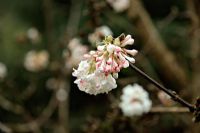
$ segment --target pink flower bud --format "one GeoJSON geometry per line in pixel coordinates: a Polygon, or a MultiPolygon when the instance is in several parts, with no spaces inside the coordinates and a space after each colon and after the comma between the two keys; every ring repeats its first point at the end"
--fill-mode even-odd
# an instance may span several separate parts
{"type": "Polygon", "coordinates": [[[138,51],[134,49],[130,50],[125,49],[126,52],[131,55],[134,56],[138,53],[138,51]]]}

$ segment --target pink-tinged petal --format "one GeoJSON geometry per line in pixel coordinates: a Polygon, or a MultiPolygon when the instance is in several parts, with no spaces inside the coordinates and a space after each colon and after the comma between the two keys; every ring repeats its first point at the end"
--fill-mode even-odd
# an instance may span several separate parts
{"type": "Polygon", "coordinates": [[[129,67],[129,63],[126,59],[123,64],[124,69],[125,68],[129,67]]]}
{"type": "Polygon", "coordinates": [[[117,54],[120,60],[121,61],[125,61],[126,60],[122,54],[120,53],[117,54]]]}
{"type": "Polygon", "coordinates": [[[113,61],[112,62],[112,57],[109,57],[108,61],[107,59],[107,64],[110,65],[111,65],[113,61]]]}
{"type": "Polygon", "coordinates": [[[103,60],[104,56],[103,55],[101,56],[96,58],[97,63],[98,62],[103,60]]]}
{"type": "Polygon", "coordinates": [[[134,49],[133,50],[129,50],[125,49],[125,53],[126,52],[131,55],[134,56],[138,53],[138,51],[134,49]]]}
{"type": "Polygon", "coordinates": [[[126,59],[132,63],[135,63],[135,59],[126,55],[123,55],[126,59]]]}
{"type": "Polygon", "coordinates": [[[123,47],[127,45],[132,45],[134,43],[134,39],[130,36],[132,35],[127,35],[123,41],[122,42],[121,48],[122,47],[123,47]]]}

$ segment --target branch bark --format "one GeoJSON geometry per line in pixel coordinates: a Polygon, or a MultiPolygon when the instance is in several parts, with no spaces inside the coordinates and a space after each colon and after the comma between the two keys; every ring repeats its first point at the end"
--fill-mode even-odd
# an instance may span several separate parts
{"type": "Polygon", "coordinates": [[[151,83],[155,85],[157,88],[163,91],[169,95],[173,100],[179,103],[185,107],[187,107],[192,113],[196,111],[196,107],[193,105],[189,103],[180,97],[176,92],[164,87],[165,86],[163,86],[149,76],[134,65],[130,62],[129,63],[130,65],[132,69],[133,69],[139,74],[142,76],[151,83]]]}
{"type": "Polygon", "coordinates": [[[132,0],[131,3],[131,7],[128,13],[128,15],[131,19],[135,19],[136,21],[135,25],[138,30],[138,32],[144,42],[144,45],[145,49],[148,49],[148,54],[159,64],[158,68],[160,72],[164,75],[167,80],[174,84],[177,84],[178,87],[183,88],[187,85],[188,81],[186,74],[184,70],[177,62],[175,56],[166,46],[166,45],[163,40],[162,40],[151,19],[150,16],[144,8],[140,0],[132,0]]]}
{"type": "Polygon", "coordinates": [[[189,112],[188,108],[184,107],[153,107],[150,111],[150,113],[189,113],[189,112]]]}

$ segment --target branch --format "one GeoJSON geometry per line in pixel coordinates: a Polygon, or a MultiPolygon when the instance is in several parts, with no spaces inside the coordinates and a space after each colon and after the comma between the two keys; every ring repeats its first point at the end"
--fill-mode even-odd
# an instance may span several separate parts
{"type": "Polygon", "coordinates": [[[25,109],[21,106],[17,104],[12,103],[12,102],[0,95],[0,107],[1,107],[6,110],[12,112],[16,114],[20,114],[21,115],[26,113],[25,109]]]}
{"type": "Polygon", "coordinates": [[[194,106],[190,104],[179,96],[180,95],[176,94],[176,92],[166,88],[153,79],[141,70],[131,63],[130,64],[131,68],[133,68],[136,72],[142,76],[147,80],[153,84],[159,89],[163,91],[172,97],[173,100],[178,102],[189,109],[191,111],[189,112],[194,112],[196,110],[195,106],[194,106]]]}
{"type": "Polygon", "coordinates": [[[150,113],[189,113],[189,112],[188,108],[184,107],[153,107],[150,111],[150,113]]]}
{"type": "Polygon", "coordinates": [[[12,130],[8,127],[6,126],[8,125],[6,125],[1,122],[0,123],[0,131],[7,133],[12,133],[12,130]]]}
{"type": "Polygon", "coordinates": [[[174,54],[166,47],[166,45],[159,34],[150,17],[150,16],[143,6],[140,0],[132,0],[131,3],[131,7],[128,14],[130,19],[134,19],[136,23],[135,22],[136,30],[137,28],[139,34],[144,41],[144,46],[148,53],[159,65],[159,69],[162,74],[165,75],[165,78],[172,83],[176,84],[181,88],[185,87],[187,85],[188,81],[187,76],[183,68],[178,63],[176,59],[174,54]]]}
{"type": "Polygon", "coordinates": [[[55,110],[57,106],[57,101],[55,96],[51,96],[53,97],[51,98],[48,105],[47,106],[42,112],[39,117],[34,120],[31,121],[26,123],[10,124],[5,124],[14,131],[19,132],[23,132],[38,131],[41,126],[46,122],[53,113],[55,110]]]}

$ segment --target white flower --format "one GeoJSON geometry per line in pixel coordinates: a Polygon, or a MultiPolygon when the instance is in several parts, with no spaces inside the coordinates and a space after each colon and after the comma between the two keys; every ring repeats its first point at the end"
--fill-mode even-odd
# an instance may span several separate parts
{"type": "Polygon", "coordinates": [[[137,84],[132,85],[128,85],[124,88],[123,89],[123,93],[121,97],[121,101],[119,105],[124,115],[127,116],[131,117],[132,116],[139,116],[150,111],[152,104],[151,99],[150,101],[148,93],[142,88],[143,87],[137,84]]]}
{"type": "Polygon", "coordinates": [[[117,80],[118,76],[118,71],[119,73],[122,68],[126,68],[129,66],[129,62],[134,63],[135,63],[135,59],[130,56],[133,56],[137,54],[137,50],[129,50],[125,49],[126,44],[127,45],[132,45],[134,41],[130,35],[125,36],[124,34],[123,34],[118,37],[114,38],[110,35],[105,37],[105,39],[99,44],[102,44],[97,47],[97,51],[91,51],[87,54],[84,55],[85,61],[81,61],[77,70],[74,69],[73,76],[77,77],[78,78],[74,81],[78,86],[80,90],[84,91],[87,93],[96,95],[97,94],[102,93],[106,93],[111,90],[117,87],[115,77],[117,80]]]}
{"type": "Polygon", "coordinates": [[[104,37],[105,36],[112,35],[113,34],[110,28],[109,27],[104,25],[105,26],[101,26],[95,29],[94,33],[88,35],[88,40],[93,44],[97,43],[95,42],[100,42],[104,37]]]}
{"type": "Polygon", "coordinates": [[[81,61],[77,70],[73,70],[75,71],[71,74],[76,77],[78,78],[73,82],[77,84],[80,90],[86,92],[86,93],[96,95],[102,93],[107,93],[111,90],[117,87],[116,81],[112,76],[111,74],[107,75],[106,75],[98,70],[95,70],[95,65],[94,67],[92,64],[92,62],[88,62],[87,60],[85,61],[81,61]],[[93,68],[94,70],[92,70],[93,68]]]}
{"type": "Polygon", "coordinates": [[[0,62],[0,79],[2,79],[6,77],[7,73],[7,67],[5,66],[6,65],[0,62]]]}
{"type": "Polygon", "coordinates": [[[37,52],[37,51],[32,50],[28,52],[25,57],[24,65],[26,69],[30,71],[35,72],[42,70],[46,68],[49,62],[49,56],[48,52],[44,50],[42,51],[37,52]]]}
{"type": "Polygon", "coordinates": [[[56,93],[56,97],[60,102],[61,100],[61,102],[66,100],[68,96],[67,91],[63,88],[62,88],[58,89],[58,91],[56,93]]]}
{"type": "Polygon", "coordinates": [[[67,62],[66,60],[66,66],[67,68],[71,68],[75,66],[77,66],[78,63],[82,60],[83,60],[84,53],[85,55],[88,51],[88,47],[83,45],[78,38],[74,38],[69,42],[68,47],[70,51],[70,55],[67,55],[70,57],[66,58],[67,62]]]}
{"type": "Polygon", "coordinates": [[[29,38],[32,43],[36,43],[40,41],[40,34],[38,30],[38,29],[35,28],[35,27],[31,27],[33,28],[28,29],[27,34],[28,40],[29,38]]]}
{"type": "Polygon", "coordinates": [[[128,9],[130,5],[130,0],[107,0],[107,1],[113,8],[116,12],[122,12],[128,9]]]}

